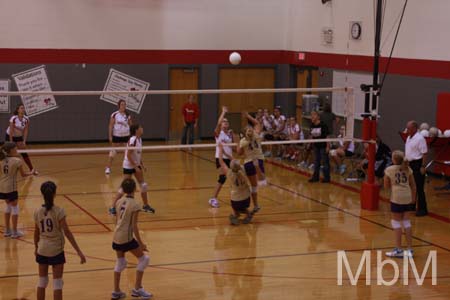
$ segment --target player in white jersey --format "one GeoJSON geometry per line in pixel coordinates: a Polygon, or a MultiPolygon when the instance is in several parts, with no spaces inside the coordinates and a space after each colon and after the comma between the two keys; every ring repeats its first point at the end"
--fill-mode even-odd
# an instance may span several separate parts
{"type": "MultiPolygon", "coordinates": [[[[154,213],[156,211],[148,204],[148,185],[145,181],[143,172],[146,170],[143,163],[142,158],[142,143],[143,127],[138,124],[134,124],[130,126],[130,130],[131,136],[129,140],[127,145],[127,149],[125,153],[123,164],[123,169],[124,179],[130,178],[134,175],[140,186],[142,199],[144,204],[142,209],[146,212],[154,213]],[[128,149],[132,147],[136,149],[128,149]]],[[[123,191],[119,190],[117,194],[113,200],[109,212],[112,216],[116,214],[115,205],[117,201],[123,196],[123,191]]]]}
{"type": "Polygon", "coordinates": [[[62,299],[63,278],[63,268],[66,261],[64,251],[65,236],[68,239],[80,258],[80,263],[84,264],[87,260],[79,247],[67,223],[64,209],[53,204],[57,188],[54,182],[48,181],[42,184],[40,189],[44,199],[44,204],[34,212],[34,220],[35,224],[34,237],[35,253],[36,261],[39,265],[39,278],[37,288],[37,300],[45,300],[45,291],[49,281],[48,272],[49,266],[52,266],[53,280],[53,289],[54,299],[58,300],[62,299]]]}
{"type": "Polygon", "coordinates": [[[131,293],[133,297],[138,297],[141,299],[148,299],[152,297],[152,294],[144,290],[142,283],[143,274],[145,269],[149,264],[150,259],[148,255],[144,254],[144,251],[147,251],[147,247],[141,238],[138,226],[138,217],[140,209],[140,205],[135,201],[134,196],[136,185],[135,180],[128,178],[122,181],[121,188],[125,196],[116,202],[116,208],[118,212],[116,219],[116,226],[114,231],[112,247],[116,252],[117,260],[114,270],[114,290],[111,299],[120,299],[126,297],[125,293],[120,290],[120,281],[121,273],[127,266],[127,262],[125,258],[125,253],[129,251],[138,259],[136,270],[136,274],[135,285],[131,293]]]}
{"type": "Polygon", "coordinates": [[[242,223],[247,224],[251,222],[253,214],[248,210],[250,203],[250,198],[251,194],[250,189],[250,185],[247,179],[243,169],[240,164],[239,160],[233,159],[229,165],[226,164],[223,158],[224,151],[224,147],[221,143],[218,145],[219,149],[219,163],[222,170],[229,178],[231,189],[230,194],[231,192],[231,204],[233,211],[229,218],[232,225],[239,225],[240,221],[239,217],[242,212],[247,216],[242,220],[242,223]]]}
{"type": "MultiPolygon", "coordinates": [[[[126,100],[119,100],[118,104],[118,110],[111,114],[109,125],[109,141],[112,147],[124,147],[128,141],[130,134],[130,126],[132,122],[131,117],[126,111],[126,100]]],[[[117,150],[110,150],[109,157],[107,165],[105,169],[105,174],[111,174],[111,167],[113,160],[117,153],[117,150]]]]}
{"type": "MultiPolygon", "coordinates": [[[[8,127],[6,131],[5,140],[16,143],[19,149],[26,149],[26,143],[28,135],[29,125],[30,122],[28,117],[25,114],[25,108],[23,104],[19,104],[14,111],[14,115],[10,118],[8,127]]],[[[21,153],[21,155],[31,172],[35,173],[36,176],[38,173],[34,168],[28,154],[26,153],[21,153]]]]}
{"type": "Polygon", "coordinates": [[[409,166],[402,151],[394,151],[392,154],[392,159],[393,165],[385,169],[384,186],[387,190],[391,188],[391,195],[390,197],[392,218],[391,223],[394,231],[396,247],[391,251],[386,253],[387,256],[394,257],[413,256],[412,243],[412,232],[410,218],[410,213],[415,211],[416,187],[413,172],[409,166]],[[401,250],[402,228],[404,229],[408,248],[405,251],[401,250]]]}
{"type": "Polygon", "coordinates": [[[17,176],[19,172],[22,177],[29,176],[33,174],[32,172],[26,172],[23,168],[21,159],[18,158],[17,147],[13,142],[6,142],[0,149],[0,199],[5,200],[6,204],[5,214],[4,212],[5,227],[4,236],[8,237],[16,238],[24,236],[22,232],[17,229],[19,211],[17,185],[17,176]],[[12,229],[11,226],[11,220],[12,222],[12,229]]]}
{"type": "MultiPolygon", "coordinates": [[[[219,144],[227,144],[233,142],[233,137],[232,130],[230,130],[228,121],[225,117],[225,115],[228,111],[227,107],[224,106],[218,120],[215,130],[216,149],[215,154],[216,167],[219,171],[219,176],[215,191],[213,197],[209,199],[209,204],[213,207],[219,207],[219,202],[217,198],[220,191],[227,178],[220,165],[219,160],[219,144]]],[[[229,167],[231,159],[233,158],[232,153],[232,146],[223,146],[224,148],[222,153],[225,164],[229,167]]]]}

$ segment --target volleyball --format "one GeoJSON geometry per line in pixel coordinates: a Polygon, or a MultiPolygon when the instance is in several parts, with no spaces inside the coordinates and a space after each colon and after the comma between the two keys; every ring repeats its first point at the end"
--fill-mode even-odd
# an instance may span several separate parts
{"type": "Polygon", "coordinates": [[[447,138],[450,138],[450,129],[448,129],[444,131],[443,136],[447,138]]]}
{"type": "Polygon", "coordinates": [[[429,130],[429,136],[432,137],[437,137],[439,133],[439,129],[435,127],[431,127],[429,130]]]}
{"type": "Polygon", "coordinates": [[[424,129],[420,131],[420,134],[424,137],[429,137],[430,135],[428,130],[424,129]]]}
{"type": "Polygon", "coordinates": [[[419,131],[425,130],[429,130],[430,128],[429,124],[427,123],[422,123],[419,128],[421,130],[419,131]]]}
{"type": "Polygon", "coordinates": [[[238,52],[234,52],[230,54],[229,59],[229,60],[232,65],[236,65],[240,64],[241,60],[241,56],[238,52]]]}

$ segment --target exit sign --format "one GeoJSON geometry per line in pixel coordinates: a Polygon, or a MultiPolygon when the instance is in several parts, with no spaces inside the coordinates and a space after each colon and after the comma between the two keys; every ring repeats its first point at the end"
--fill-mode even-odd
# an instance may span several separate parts
{"type": "Polygon", "coordinates": [[[299,52],[298,55],[298,60],[300,61],[304,61],[306,57],[306,54],[303,52],[299,52]]]}

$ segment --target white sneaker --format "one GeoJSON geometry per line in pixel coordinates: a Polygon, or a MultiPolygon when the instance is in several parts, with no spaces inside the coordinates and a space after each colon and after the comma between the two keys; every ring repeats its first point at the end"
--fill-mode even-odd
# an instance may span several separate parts
{"type": "Polygon", "coordinates": [[[3,236],[6,237],[11,237],[12,233],[11,229],[7,229],[4,233],[3,236]]]}
{"type": "Polygon", "coordinates": [[[208,199],[210,200],[208,201],[211,207],[217,208],[221,205],[219,205],[219,201],[215,198],[210,198],[212,199],[208,199]]]}
{"type": "Polygon", "coordinates": [[[314,168],[314,164],[310,164],[308,168],[311,170],[315,169],[314,168]]]}
{"type": "Polygon", "coordinates": [[[153,295],[150,293],[144,290],[143,286],[142,288],[138,289],[133,289],[131,293],[132,297],[140,297],[142,299],[150,299],[153,295]]]}
{"type": "Polygon", "coordinates": [[[106,167],[105,170],[105,174],[108,175],[111,173],[111,169],[108,167],[106,167]]]}
{"type": "Polygon", "coordinates": [[[123,298],[127,297],[125,296],[127,295],[123,292],[122,291],[118,292],[113,291],[111,295],[111,299],[113,300],[117,300],[123,298]]]}
{"type": "Polygon", "coordinates": [[[402,250],[398,248],[394,248],[392,251],[384,253],[387,255],[385,256],[391,257],[395,257],[399,258],[403,257],[403,252],[402,250]]]}
{"type": "Polygon", "coordinates": [[[12,238],[14,239],[19,238],[24,236],[24,233],[21,231],[17,230],[17,231],[12,232],[11,237],[12,238]]]}
{"type": "Polygon", "coordinates": [[[413,256],[413,250],[411,249],[406,249],[408,250],[404,250],[403,255],[405,257],[407,257],[412,258],[413,256]]]}
{"type": "Polygon", "coordinates": [[[258,186],[267,186],[267,184],[268,184],[266,179],[258,181],[258,186]]]}

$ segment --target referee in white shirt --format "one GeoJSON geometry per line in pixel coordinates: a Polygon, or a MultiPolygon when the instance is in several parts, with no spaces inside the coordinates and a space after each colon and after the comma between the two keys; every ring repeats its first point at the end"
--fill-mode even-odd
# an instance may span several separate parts
{"type": "Polygon", "coordinates": [[[415,181],[417,193],[417,205],[416,216],[426,216],[428,213],[426,199],[424,190],[425,178],[425,174],[426,170],[425,168],[426,156],[428,151],[427,144],[425,139],[418,131],[418,126],[417,122],[413,121],[409,121],[407,124],[407,132],[408,136],[405,145],[405,157],[409,163],[410,168],[413,170],[413,174],[415,181]]]}

